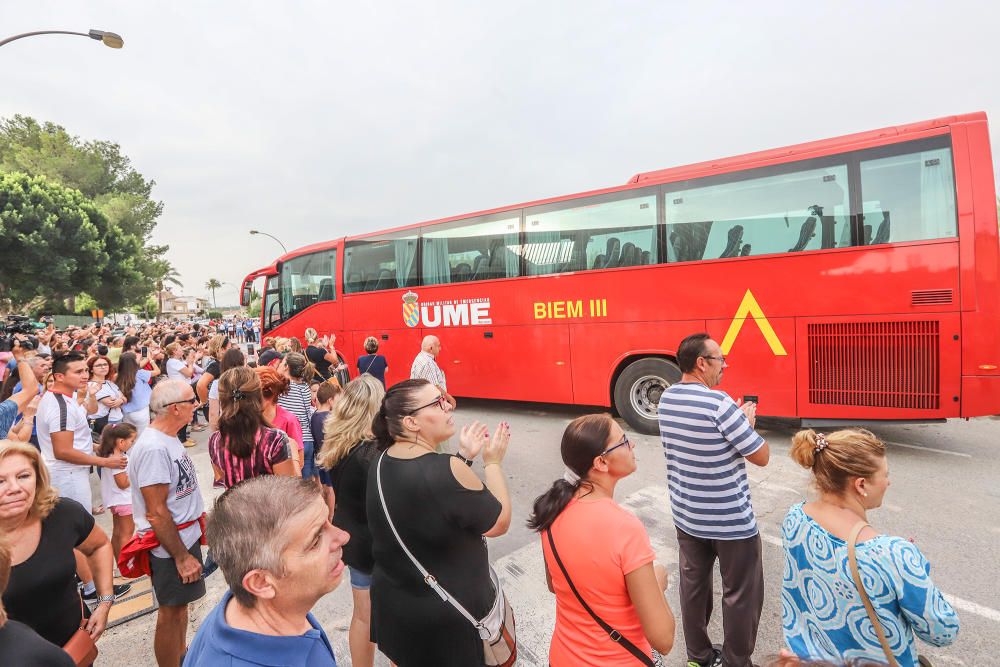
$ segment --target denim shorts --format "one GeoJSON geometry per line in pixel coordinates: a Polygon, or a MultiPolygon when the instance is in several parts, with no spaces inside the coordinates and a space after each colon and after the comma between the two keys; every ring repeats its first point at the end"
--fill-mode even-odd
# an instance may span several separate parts
{"type": "Polygon", "coordinates": [[[352,588],[358,590],[369,590],[372,582],[372,575],[370,574],[354,568],[348,567],[350,580],[352,588]]]}

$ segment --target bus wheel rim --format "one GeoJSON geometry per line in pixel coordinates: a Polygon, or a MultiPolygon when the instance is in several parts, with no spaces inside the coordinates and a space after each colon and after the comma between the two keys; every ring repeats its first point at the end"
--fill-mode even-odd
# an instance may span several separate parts
{"type": "Polygon", "coordinates": [[[669,385],[663,378],[655,375],[644,375],[633,382],[630,397],[631,406],[636,413],[647,419],[657,419],[657,412],[659,400],[663,392],[669,385]]]}

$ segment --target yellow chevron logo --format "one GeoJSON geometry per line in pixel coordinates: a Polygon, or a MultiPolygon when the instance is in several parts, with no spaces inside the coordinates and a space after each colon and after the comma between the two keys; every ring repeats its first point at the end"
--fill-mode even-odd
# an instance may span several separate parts
{"type": "Polygon", "coordinates": [[[721,345],[722,354],[728,355],[748,316],[753,318],[775,356],[787,356],[787,353],[751,291],[748,289],[739,306],[721,345]]]}

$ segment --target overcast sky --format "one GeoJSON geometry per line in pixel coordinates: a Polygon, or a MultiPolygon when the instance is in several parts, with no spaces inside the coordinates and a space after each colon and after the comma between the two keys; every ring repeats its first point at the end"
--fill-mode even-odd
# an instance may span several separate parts
{"type": "MultiPolygon", "coordinates": [[[[635,173],[951,114],[984,110],[1000,128],[999,11],[985,2],[587,2],[450,2],[398,3],[191,1],[164,2],[7,0],[0,9],[1,36],[39,29],[111,29],[125,38],[120,52],[73,36],[41,36],[18,41],[0,49],[0,117],[19,113],[63,125],[72,135],[118,142],[140,172],[156,181],[155,196],[166,204],[154,239],[171,247],[168,257],[183,276],[184,294],[203,296],[209,277],[237,285],[246,273],[273,261],[282,252],[273,240],[247,234],[252,227],[274,234],[291,248],[355,233],[624,183],[635,173]]],[[[217,293],[219,304],[236,302],[236,287],[226,286],[217,293]]]]}

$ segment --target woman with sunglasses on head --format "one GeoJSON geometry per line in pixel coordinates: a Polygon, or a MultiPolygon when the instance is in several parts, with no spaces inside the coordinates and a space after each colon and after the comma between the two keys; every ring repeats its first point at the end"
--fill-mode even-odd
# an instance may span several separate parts
{"type": "Polygon", "coordinates": [[[637,470],[633,447],[619,425],[607,413],[581,416],[568,425],[561,440],[561,459],[577,479],[573,482],[561,479],[536,500],[527,526],[541,533],[548,589],[556,594],[557,619],[550,646],[549,663],[553,666],[631,666],[642,663],[656,665],[653,651],[666,656],[674,643],[675,620],[664,596],[667,586],[666,570],[654,561],[655,555],[641,520],[615,502],[614,493],[617,483],[637,470]],[[608,632],[581,602],[622,637],[612,642],[608,632]]]}
{"type": "Polygon", "coordinates": [[[122,422],[123,418],[122,406],[128,402],[115,382],[115,370],[107,356],[94,356],[88,360],[87,365],[90,371],[90,383],[95,389],[94,393],[97,404],[97,412],[87,416],[93,418],[93,427],[95,434],[99,436],[105,425],[122,422]]]}
{"type": "Polygon", "coordinates": [[[462,428],[458,457],[438,452],[439,447],[456,433],[452,407],[436,387],[423,378],[397,383],[387,391],[371,427],[381,453],[372,462],[366,492],[366,509],[374,556],[371,589],[371,638],[386,655],[401,667],[424,665],[466,667],[484,664],[483,642],[476,628],[425,583],[423,576],[401,547],[400,540],[447,592],[475,618],[483,618],[495,602],[485,538],[506,534],[511,519],[511,504],[501,464],[509,443],[509,427],[502,422],[490,436],[485,426],[477,423],[462,428]],[[469,466],[481,452],[484,466],[485,484],[469,466]],[[389,524],[389,518],[399,535],[398,541],[389,524]]]}

